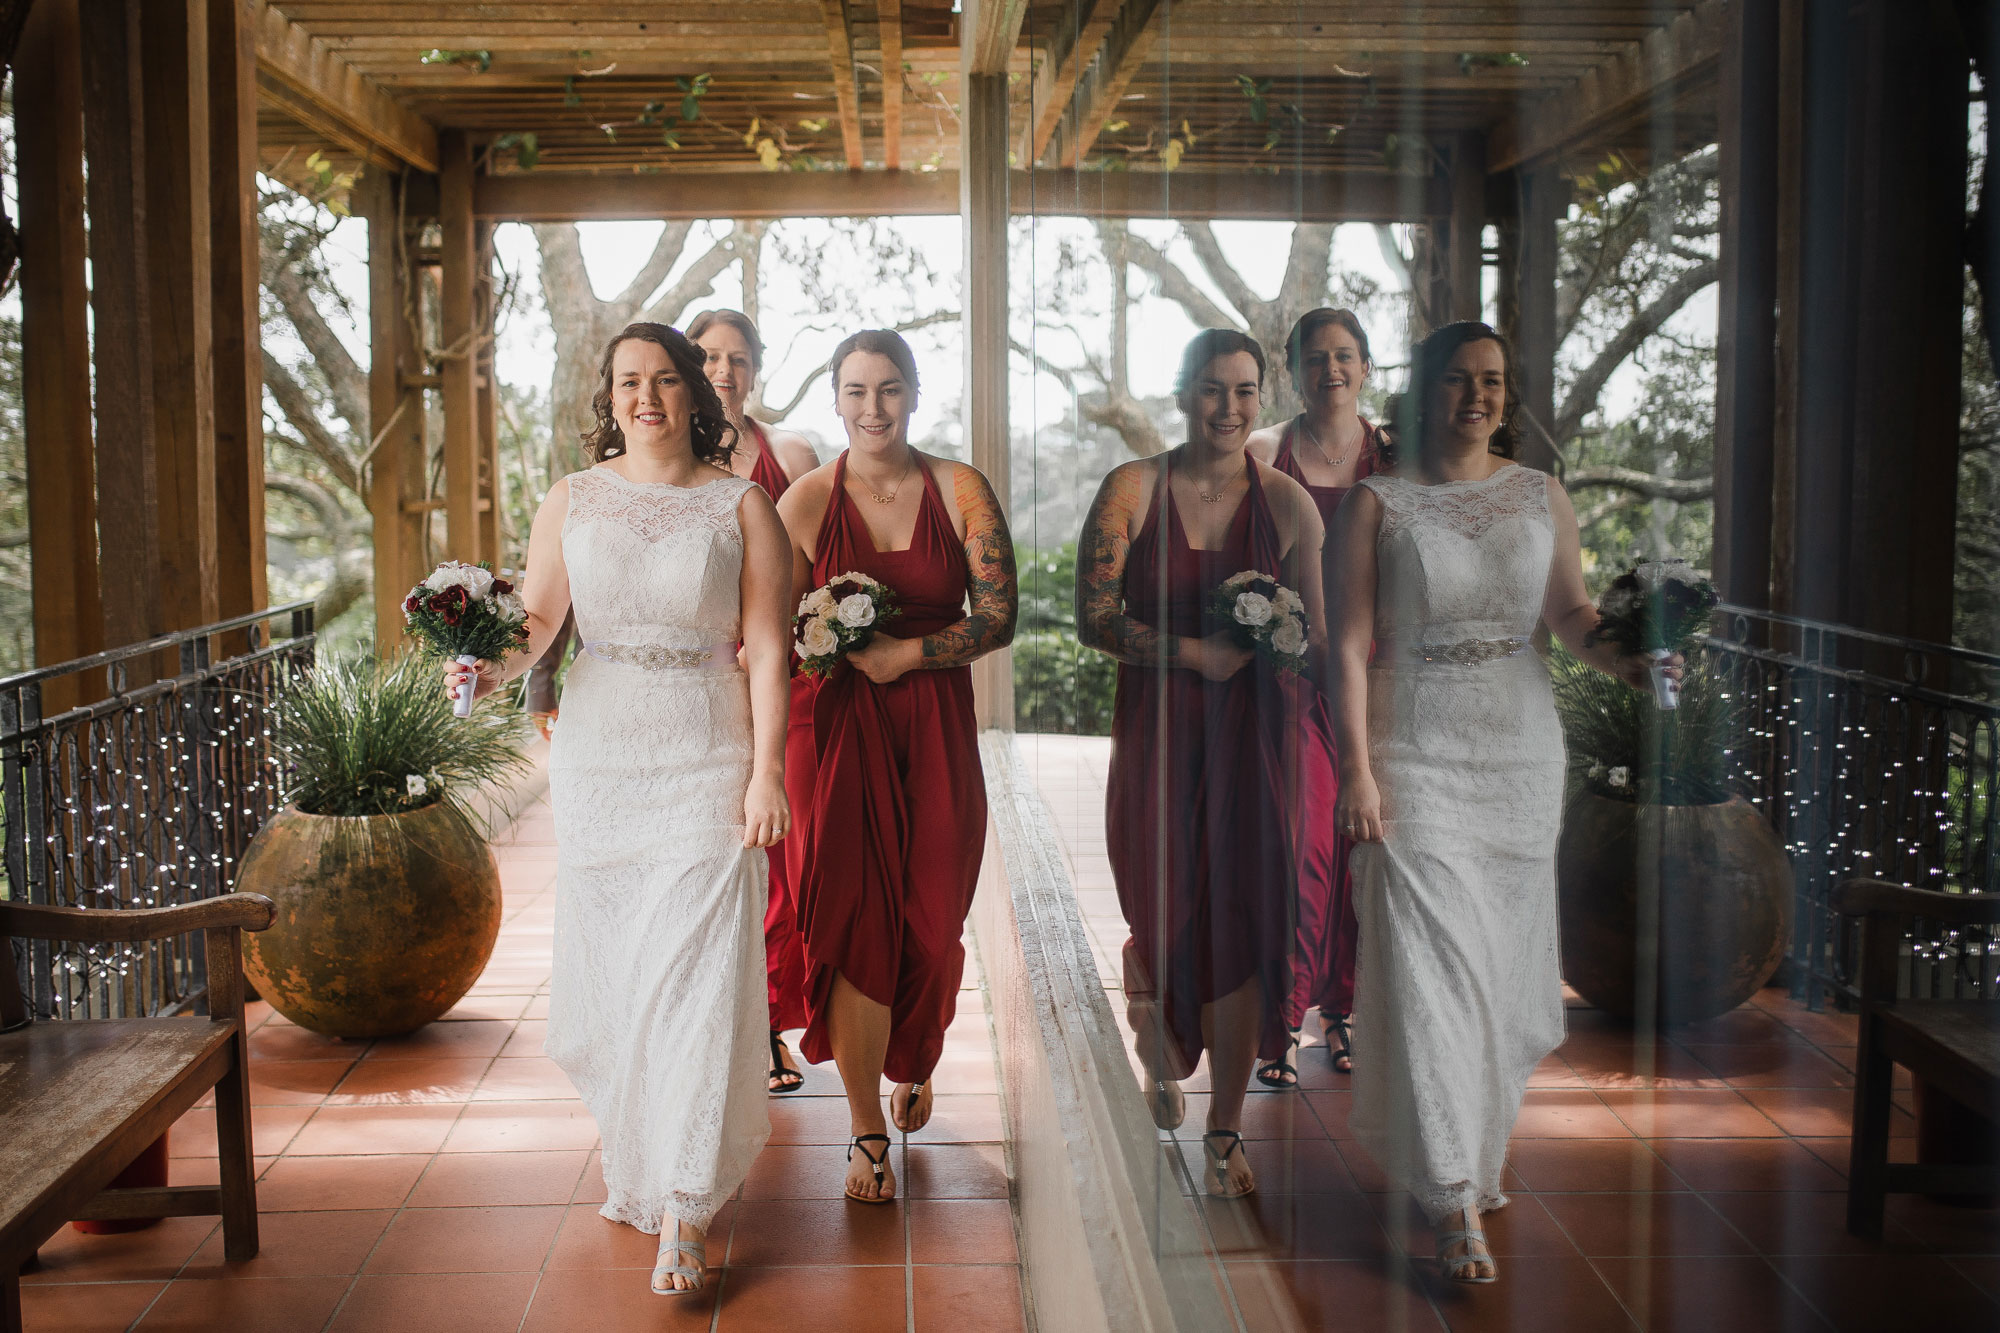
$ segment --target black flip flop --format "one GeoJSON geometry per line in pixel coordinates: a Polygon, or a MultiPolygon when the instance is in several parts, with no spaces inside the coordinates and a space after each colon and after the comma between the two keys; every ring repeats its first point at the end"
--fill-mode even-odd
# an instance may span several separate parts
{"type": "Polygon", "coordinates": [[[802,1072],[785,1066],[782,1055],[786,1050],[781,1034],[773,1030],[770,1034],[771,1067],[768,1076],[768,1091],[773,1095],[780,1095],[798,1091],[805,1081],[802,1072]]]}

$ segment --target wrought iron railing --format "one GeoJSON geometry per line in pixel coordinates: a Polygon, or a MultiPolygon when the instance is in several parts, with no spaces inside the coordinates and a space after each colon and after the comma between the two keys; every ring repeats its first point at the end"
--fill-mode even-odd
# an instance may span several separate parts
{"type": "MultiPolygon", "coordinates": [[[[265,722],[269,701],[313,661],[316,639],[311,601],[301,601],[0,680],[0,814],[4,814],[4,886],[7,897],[43,904],[130,909],[184,903],[227,892],[247,843],[279,803],[278,759],[265,722]],[[95,701],[43,716],[52,687],[95,701]],[[265,627],[282,622],[289,636],[272,640],[265,627]],[[172,660],[179,669],[153,679],[172,660]]],[[[37,1017],[105,1017],[173,1013],[200,1002],[206,987],[199,934],[139,945],[14,942],[24,993],[37,1017]]]]}
{"type": "MultiPolygon", "coordinates": [[[[1769,818],[1792,859],[1797,911],[1788,961],[1794,992],[1817,1009],[1829,995],[1852,997],[1853,938],[1829,903],[1834,887],[1850,876],[1864,875],[1920,887],[1959,892],[2000,891],[2000,809],[1994,801],[2000,754],[2000,656],[1881,635],[1829,623],[1724,605],[1701,648],[1740,701],[1739,730],[1729,753],[1732,776],[1745,796],[1769,818]]],[[[1920,996],[2000,996],[2000,948],[1989,931],[1961,932],[1935,922],[1914,922],[1903,977],[1905,993],[1920,996]]]]}

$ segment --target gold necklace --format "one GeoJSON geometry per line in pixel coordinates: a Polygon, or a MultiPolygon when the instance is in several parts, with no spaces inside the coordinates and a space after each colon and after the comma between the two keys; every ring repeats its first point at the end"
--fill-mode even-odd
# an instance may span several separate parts
{"type": "Polygon", "coordinates": [[[1190,480],[1194,484],[1200,499],[1209,504],[1219,503],[1225,496],[1227,491],[1236,481],[1247,474],[1247,462],[1245,469],[1222,483],[1213,494],[1203,489],[1200,482],[1191,476],[1190,480]]]}
{"type": "Polygon", "coordinates": [[[875,492],[864,478],[859,478],[872,500],[879,504],[886,505],[893,504],[902,486],[908,479],[915,466],[915,451],[912,449],[910,458],[906,461],[906,465],[895,485],[886,496],[875,492]]]}
{"type": "Polygon", "coordinates": [[[1344,452],[1339,458],[1334,458],[1329,455],[1313,430],[1306,414],[1300,413],[1299,422],[1309,442],[1329,467],[1338,468],[1347,462],[1348,454],[1344,452]]]}

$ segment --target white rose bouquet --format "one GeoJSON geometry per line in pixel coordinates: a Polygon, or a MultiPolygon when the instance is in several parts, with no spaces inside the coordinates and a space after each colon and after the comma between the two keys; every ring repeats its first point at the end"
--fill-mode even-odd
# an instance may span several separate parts
{"type": "Polygon", "coordinates": [[[1307,625],[1302,597],[1268,575],[1255,570],[1245,570],[1223,581],[1211,596],[1208,609],[1212,617],[1228,625],[1239,643],[1283,672],[1297,675],[1306,668],[1307,625]]]}
{"type": "Polygon", "coordinates": [[[1586,635],[1585,644],[1611,643],[1623,654],[1639,653],[1652,657],[1651,678],[1657,707],[1664,711],[1678,708],[1679,684],[1665,676],[1664,660],[1687,647],[1693,635],[1705,628],[1718,599],[1712,582],[1679,559],[1641,562],[1614,580],[1598,603],[1599,624],[1586,635]]]}
{"type": "MultiPolygon", "coordinates": [[[[524,602],[510,581],[496,576],[486,564],[471,565],[447,560],[414,589],[403,602],[407,630],[433,652],[469,667],[482,659],[496,661],[525,646],[529,633],[524,602]]],[[[473,701],[471,681],[461,686],[453,704],[456,717],[469,717],[473,701]]]]}
{"type": "Polygon", "coordinates": [[[894,618],[898,611],[895,595],[887,586],[864,574],[848,571],[803,597],[794,622],[796,637],[795,649],[805,673],[823,677],[829,675],[845,653],[868,642],[879,623],[894,618]]]}

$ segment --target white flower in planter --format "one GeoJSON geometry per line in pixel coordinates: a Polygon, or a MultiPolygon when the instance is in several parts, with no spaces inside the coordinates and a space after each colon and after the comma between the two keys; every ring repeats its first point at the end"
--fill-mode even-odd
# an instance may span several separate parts
{"type": "Polygon", "coordinates": [[[1629,785],[1630,777],[1630,769],[1625,766],[1616,766],[1609,769],[1606,778],[1608,785],[1615,789],[1623,790],[1629,785]]]}
{"type": "Polygon", "coordinates": [[[409,799],[419,799],[428,794],[429,786],[424,775],[410,774],[406,777],[406,792],[409,799]]]}

